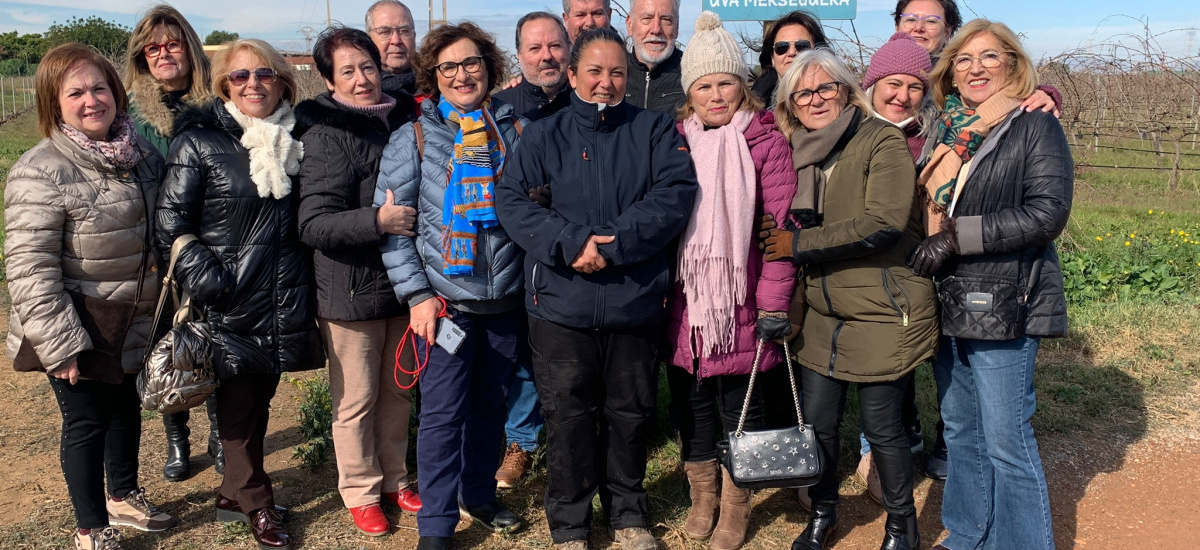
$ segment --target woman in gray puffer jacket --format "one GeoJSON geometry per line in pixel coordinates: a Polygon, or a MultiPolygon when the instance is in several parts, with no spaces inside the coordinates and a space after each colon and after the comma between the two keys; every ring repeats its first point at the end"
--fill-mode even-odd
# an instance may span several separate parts
{"type": "Polygon", "coordinates": [[[45,139],[23,155],[10,170],[5,191],[6,266],[13,307],[7,348],[17,370],[46,371],[62,415],[61,463],[76,517],[75,548],[119,548],[119,536],[110,523],[159,532],[176,524],[175,519],[154,509],[138,487],[138,458],[141,424],[136,378],[152,329],[152,314],[160,286],[149,241],[153,209],[165,162],[152,144],[137,135],[127,111],[128,102],[113,65],[93,50],[76,42],[53,48],[42,60],[36,76],[39,128],[45,139]],[[135,304],[134,316],[113,315],[130,324],[124,335],[104,329],[116,319],[107,319],[94,304],[81,308],[87,299],[135,304]]]}

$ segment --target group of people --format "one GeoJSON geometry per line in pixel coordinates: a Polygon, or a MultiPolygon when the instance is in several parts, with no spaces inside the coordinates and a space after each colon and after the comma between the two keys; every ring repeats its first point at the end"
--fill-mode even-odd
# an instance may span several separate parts
{"type": "MultiPolygon", "coordinates": [[[[839,435],[850,382],[857,384],[863,443],[859,472],[888,514],[881,549],[916,549],[921,543],[913,497],[913,453],[925,445],[914,402],[914,369],[932,360],[941,419],[927,474],[946,480],[941,519],[949,534],[935,549],[1054,548],[1047,490],[1030,420],[1036,405],[1032,379],[1039,340],[1067,332],[1062,276],[1053,242],[1064,228],[1071,206],[1074,165],[1056,114],[1062,97],[1038,83],[1033,63],[1010,28],[982,18],[963,24],[953,0],[899,0],[894,15],[896,31],[859,78],[833,52],[818,20],[798,11],[766,25],[756,80],[737,41],[714,13],[701,13],[686,49],[678,49],[679,7],[677,0],[633,0],[622,37],[605,0],[563,0],[563,15],[533,12],[518,21],[515,46],[521,74],[511,78],[495,38],[471,22],[436,27],[417,45],[412,13],[398,0],[379,0],[366,12],[366,31],[335,26],[322,33],[311,53],[328,92],[299,102],[296,73],[270,44],[254,39],[232,40],[208,60],[191,25],[171,6],[154,6],[132,31],[123,81],[110,61],[77,42],[48,51],[36,75],[39,142],[11,168],[5,193],[5,255],[12,303],[8,355],[31,357],[48,376],[62,413],[62,466],[76,517],[75,549],[120,549],[119,525],[155,532],[177,525],[137,486],[141,416],[134,383],[147,347],[169,327],[150,326],[162,272],[174,261],[174,278],[204,311],[219,388],[208,403],[210,454],[223,478],[213,504],[217,520],[247,523],[260,549],[288,549],[293,543],[263,464],[269,407],[282,373],[329,367],[339,491],[354,527],[372,537],[391,531],[383,506],[416,513],[420,550],[448,549],[461,516],[501,533],[524,526],[497,496],[527,474],[545,430],[546,514],[556,549],[587,549],[597,494],[614,541],[627,550],[656,549],[644,483],[662,363],[691,503],[682,530],[716,550],[734,550],[746,542],[753,498],[718,460],[718,442],[734,431],[797,424],[787,377],[799,378],[804,421],[812,425],[826,466],[816,484],[799,492],[810,517],[792,550],[827,549],[837,528],[839,435]],[[128,303],[134,314],[118,345],[119,373],[99,377],[94,354],[103,346],[84,318],[83,299],[128,303]],[[405,467],[414,387],[420,391],[415,482],[405,467]]],[[[164,415],[168,446],[164,477],[174,482],[190,475],[189,418],[164,415]]]]}

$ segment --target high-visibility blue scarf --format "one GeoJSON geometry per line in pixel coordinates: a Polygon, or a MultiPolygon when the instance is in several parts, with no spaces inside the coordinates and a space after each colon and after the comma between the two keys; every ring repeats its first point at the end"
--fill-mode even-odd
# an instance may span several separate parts
{"type": "Polygon", "coordinates": [[[459,130],[455,137],[453,154],[448,167],[450,175],[444,195],[442,249],[444,266],[443,273],[447,275],[473,275],[479,230],[497,226],[494,195],[495,184],[503,170],[505,150],[494,122],[487,110],[487,101],[477,110],[462,114],[443,97],[439,103],[439,109],[444,118],[458,124],[459,130]]]}

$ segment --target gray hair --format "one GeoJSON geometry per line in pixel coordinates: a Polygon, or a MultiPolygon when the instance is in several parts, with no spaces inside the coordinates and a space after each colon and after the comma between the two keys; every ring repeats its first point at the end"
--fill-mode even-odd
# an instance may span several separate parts
{"type": "MultiPolygon", "coordinates": [[[[919,107],[915,118],[920,129],[919,135],[926,137],[931,136],[941,115],[941,110],[934,104],[931,86],[925,90],[921,104],[919,107]]],[[[864,94],[873,105],[873,94],[876,83],[864,90],[864,94]]]]}
{"type": "Polygon", "coordinates": [[[378,0],[366,10],[365,21],[366,29],[369,33],[373,27],[372,15],[375,10],[381,7],[387,6],[391,6],[399,8],[405,11],[409,20],[415,24],[414,18],[410,8],[403,3],[397,0],[378,0]]]}
{"type": "MultiPolygon", "coordinates": [[[[571,3],[575,0],[562,0],[563,12],[565,14],[569,14],[571,10],[571,3]]],[[[610,0],[603,0],[604,9],[611,10],[610,0]]]]}
{"type": "MultiPolygon", "coordinates": [[[[636,10],[636,6],[639,0],[630,0],[629,10],[628,13],[631,18],[636,10]]],[[[681,4],[681,0],[673,0],[673,5],[674,13],[678,16],[680,10],[681,4]]]]}
{"type": "Polygon", "coordinates": [[[564,42],[564,46],[569,47],[570,40],[567,31],[561,18],[548,12],[542,11],[535,11],[522,16],[518,21],[516,27],[516,38],[515,42],[518,52],[521,46],[521,33],[525,24],[535,20],[544,19],[554,21],[562,34],[564,42]]]}
{"type": "Polygon", "coordinates": [[[789,136],[802,125],[790,109],[790,96],[806,71],[813,66],[820,67],[835,81],[841,83],[840,89],[846,92],[849,105],[854,105],[860,108],[865,116],[874,116],[875,112],[870,101],[858,85],[859,80],[849,69],[829,48],[821,47],[800,52],[786,72],[780,77],[775,98],[774,110],[778,125],[785,136],[789,136]]]}

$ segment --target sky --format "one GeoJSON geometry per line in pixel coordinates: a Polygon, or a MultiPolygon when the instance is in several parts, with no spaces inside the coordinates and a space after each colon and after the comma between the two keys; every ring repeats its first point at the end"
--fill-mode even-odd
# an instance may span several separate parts
{"type": "MultiPolygon", "coordinates": [[[[1026,48],[1035,59],[1047,58],[1066,51],[1110,42],[1123,35],[1144,36],[1147,25],[1164,51],[1173,56],[1195,56],[1200,48],[1200,11],[1191,0],[1161,0],[1149,2],[1130,2],[1126,0],[958,0],[964,21],[980,16],[1004,22],[1024,37],[1026,48]]],[[[314,36],[326,25],[326,0],[175,0],[171,3],[187,17],[202,38],[214,29],[236,32],[243,37],[261,38],[284,50],[306,51],[305,31],[314,36]]],[[[131,27],[154,2],[145,0],[24,0],[16,2],[0,0],[0,32],[41,33],[53,23],[94,15],[131,27]]],[[[497,35],[500,46],[512,51],[516,20],[524,13],[540,10],[561,13],[561,1],[531,0],[446,0],[449,21],[469,19],[497,35]]],[[[890,13],[895,7],[895,0],[858,0],[855,21],[825,21],[828,36],[836,42],[857,35],[860,42],[871,48],[881,45],[894,31],[890,13]]],[[[374,0],[329,0],[333,21],[362,29],[365,10],[374,0]]],[[[682,0],[680,41],[685,43],[692,34],[694,21],[708,0],[682,0]]],[[[428,0],[419,4],[411,3],[420,40],[429,24],[428,0]]],[[[727,22],[725,27],[736,34],[740,30],[751,36],[762,35],[759,23],[727,22]]],[[[624,22],[618,19],[614,24],[624,34],[624,22]]],[[[628,5],[628,0],[613,0],[614,4],[628,5]]],[[[439,17],[442,1],[435,0],[439,17]]]]}

